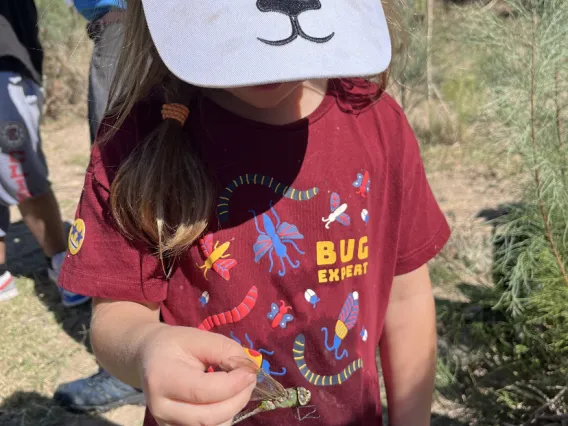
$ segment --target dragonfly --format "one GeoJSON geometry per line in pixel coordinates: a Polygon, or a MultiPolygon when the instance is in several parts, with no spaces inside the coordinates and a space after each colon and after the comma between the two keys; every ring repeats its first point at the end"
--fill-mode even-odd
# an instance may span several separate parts
{"type": "Polygon", "coordinates": [[[307,406],[311,399],[311,392],[303,387],[290,388],[286,388],[261,368],[252,360],[248,357],[230,357],[234,368],[242,367],[250,369],[257,374],[257,384],[251,395],[251,401],[255,402],[259,402],[256,406],[242,411],[236,415],[232,422],[232,426],[249,418],[261,413],[278,409],[295,408],[307,406]]]}

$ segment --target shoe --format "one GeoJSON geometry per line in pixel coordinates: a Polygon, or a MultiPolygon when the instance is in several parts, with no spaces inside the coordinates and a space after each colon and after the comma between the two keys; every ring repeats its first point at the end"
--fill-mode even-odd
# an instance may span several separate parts
{"type": "MultiPolygon", "coordinates": [[[[63,306],[69,308],[78,306],[86,303],[90,301],[90,297],[71,292],[62,288],[58,286],[59,291],[61,298],[63,306]]],[[[62,252],[57,254],[51,258],[50,264],[48,268],[48,276],[51,281],[57,285],[58,283],[59,273],[63,263],[66,253],[62,252]]]]}
{"type": "Polygon", "coordinates": [[[57,389],[53,398],[63,406],[71,411],[83,413],[90,412],[101,413],[126,405],[145,405],[145,400],[143,392],[133,388],[114,377],[104,370],[100,368],[99,372],[92,376],[72,382],[60,385],[57,389]]]}
{"type": "Polygon", "coordinates": [[[0,302],[10,300],[18,295],[18,291],[16,287],[14,278],[9,271],[5,271],[0,277],[0,302]]]}

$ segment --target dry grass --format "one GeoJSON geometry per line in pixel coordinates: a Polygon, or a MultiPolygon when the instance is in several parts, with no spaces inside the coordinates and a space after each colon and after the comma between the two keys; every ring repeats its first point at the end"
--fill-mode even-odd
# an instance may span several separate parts
{"type": "MultiPolygon", "coordinates": [[[[96,371],[97,366],[87,346],[88,338],[89,306],[67,310],[60,305],[56,287],[46,281],[44,260],[41,251],[27,230],[21,223],[15,209],[12,218],[13,225],[8,236],[8,266],[18,275],[17,284],[20,294],[17,298],[0,305],[0,417],[0,426],[48,426],[71,425],[104,426],[135,426],[141,424],[144,410],[139,407],[125,407],[102,416],[74,415],[55,405],[51,398],[58,384],[83,377],[96,371]]],[[[60,203],[63,216],[68,223],[72,221],[81,191],[89,153],[88,129],[86,120],[69,119],[46,124],[43,129],[44,146],[50,167],[54,189],[60,203]]]]}

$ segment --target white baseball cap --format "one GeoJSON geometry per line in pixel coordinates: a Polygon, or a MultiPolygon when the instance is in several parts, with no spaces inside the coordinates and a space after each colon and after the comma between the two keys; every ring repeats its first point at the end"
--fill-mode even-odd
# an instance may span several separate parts
{"type": "Polygon", "coordinates": [[[182,80],[199,87],[224,88],[257,85],[308,79],[371,76],[385,71],[391,61],[391,42],[381,0],[141,0],[152,38],[160,56],[172,73],[182,80]]]}

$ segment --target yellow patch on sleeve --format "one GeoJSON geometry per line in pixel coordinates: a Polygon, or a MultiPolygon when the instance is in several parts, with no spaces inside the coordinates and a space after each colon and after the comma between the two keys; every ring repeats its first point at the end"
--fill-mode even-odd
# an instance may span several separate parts
{"type": "Polygon", "coordinates": [[[86,232],[86,227],[84,221],[78,217],[74,222],[69,233],[68,240],[68,246],[69,252],[73,255],[78,254],[83,244],[85,238],[86,232]]]}

